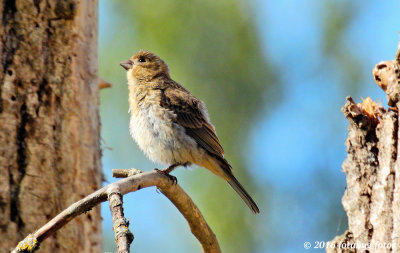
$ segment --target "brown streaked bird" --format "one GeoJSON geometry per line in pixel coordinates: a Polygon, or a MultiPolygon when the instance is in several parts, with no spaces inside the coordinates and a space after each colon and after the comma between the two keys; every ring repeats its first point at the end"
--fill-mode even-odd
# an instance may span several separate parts
{"type": "Polygon", "coordinates": [[[204,103],[198,99],[182,86],[171,79],[167,64],[158,56],[150,52],[142,50],[126,61],[120,63],[127,71],[129,93],[130,119],[130,131],[131,135],[141,149],[152,161],[169,165],[163,172],[168,174],[178,166],[198,165],[207,169],[226,180],[254,213],[259,213],[259,209],[254,201],[238,181],[233,174],[232,168],[224,157],[224,151],[217,137],[214,127],[211,123],[204,103]]]}

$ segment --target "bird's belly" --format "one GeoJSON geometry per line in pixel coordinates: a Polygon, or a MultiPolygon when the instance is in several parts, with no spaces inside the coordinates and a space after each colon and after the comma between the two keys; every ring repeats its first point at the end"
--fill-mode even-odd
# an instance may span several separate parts
{"type": "Polygon", "coordinates": [[[169,165],[174,164],[194,163],[199,164],[204,155],[204,151],[198,147],[196,142],[191,137],[187,136],[183,127],[171,121],[173,116],[171,112],[159,107],[152,106],[147,108],[142,109],[131,115],[130,124],[130,133],[142,151],[154,162],[161,163],[169,165]]]}

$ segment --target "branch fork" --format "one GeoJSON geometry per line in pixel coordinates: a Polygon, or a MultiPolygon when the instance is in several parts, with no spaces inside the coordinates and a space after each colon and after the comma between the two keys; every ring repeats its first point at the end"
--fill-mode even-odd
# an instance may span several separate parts
{"type": "Polygon", "coordinates": [[[125,178],[104,187],[89,195],[83,199],[76,202],[63,211],[34,233],[29,235],[22,241],[18,245],[12,252],[34,252],[45,239],[61,228],[75,217],[81,214],[89,211],[95,206],[103,202],[108,200],[113,221],[113,228],[118,249],[118,253],[124,253],[129,252],[129,248],[134,236],[129,230],[129,221],[124,217],[123,208],[123,195],[145,188],[153,186],[157,187],[178,209],[187,221],[192,232],[202,246],[203,252],[212,253],[220,253],[221,251],[216,236],[208,225],[200,211],[191,199],[182,189],[179,185],[171,181],[168,176],[155,170],[146,173],[136,169],[125,170],[117,169],[113,171],[113,176],[119,178],[125,178]]]}

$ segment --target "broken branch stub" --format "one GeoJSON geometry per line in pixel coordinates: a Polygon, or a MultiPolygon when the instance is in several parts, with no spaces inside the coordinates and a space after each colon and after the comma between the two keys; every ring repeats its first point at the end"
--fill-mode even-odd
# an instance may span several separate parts
{"type": "Polygon", "coordinates": [[[383,91],[387,94],[388,104],[390,106],[395,106],[400,100],[400,49],[399,49],[394,60],[390,61],[383,61],[377,64],[374,68],[372,72],[374,79],[378,86],[382,88],[383,91]]]}

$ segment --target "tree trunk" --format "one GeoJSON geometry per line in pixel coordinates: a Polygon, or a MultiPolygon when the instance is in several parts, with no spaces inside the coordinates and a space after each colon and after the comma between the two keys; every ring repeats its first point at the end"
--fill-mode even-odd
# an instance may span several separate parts
{"type": "Polygon", "coordinates": [[[342,110],[349,121],[348,136],[346,143],[348,156],[343,165],[343,169],[346,174],[347,187],[342,202],[348,217],[349,229],[342,235],[337,237],[327,245],[327,252],[400,252],[400,167],[399,116],[400,80],[399,63],[399,53],[394,61],[381,62],[375,67],[373,74],[376,82],[386,92],[390,105],[395,107],[386,110],[380,105],[367,99],[361,104],[356,105],[350,97],[342,110]]]}
{"type": "MultiPolygon", "coordinates": [[[[79,1],[75,0],[1,0],[0,13],[2,22],[0,26],[0,49],[1,53],[0,74],[0,252],[6,252],[11,249],[28,234],[33,232],[69,205],[97,189],[101,186],[101,152],[99,142],[100,129],[98,107],[97,46],[97,0],[79,1]]],[[[40,252],[101,252],[101,225],[100,206],[85,215],[78,217],[42,244],[40,252]]]]}

